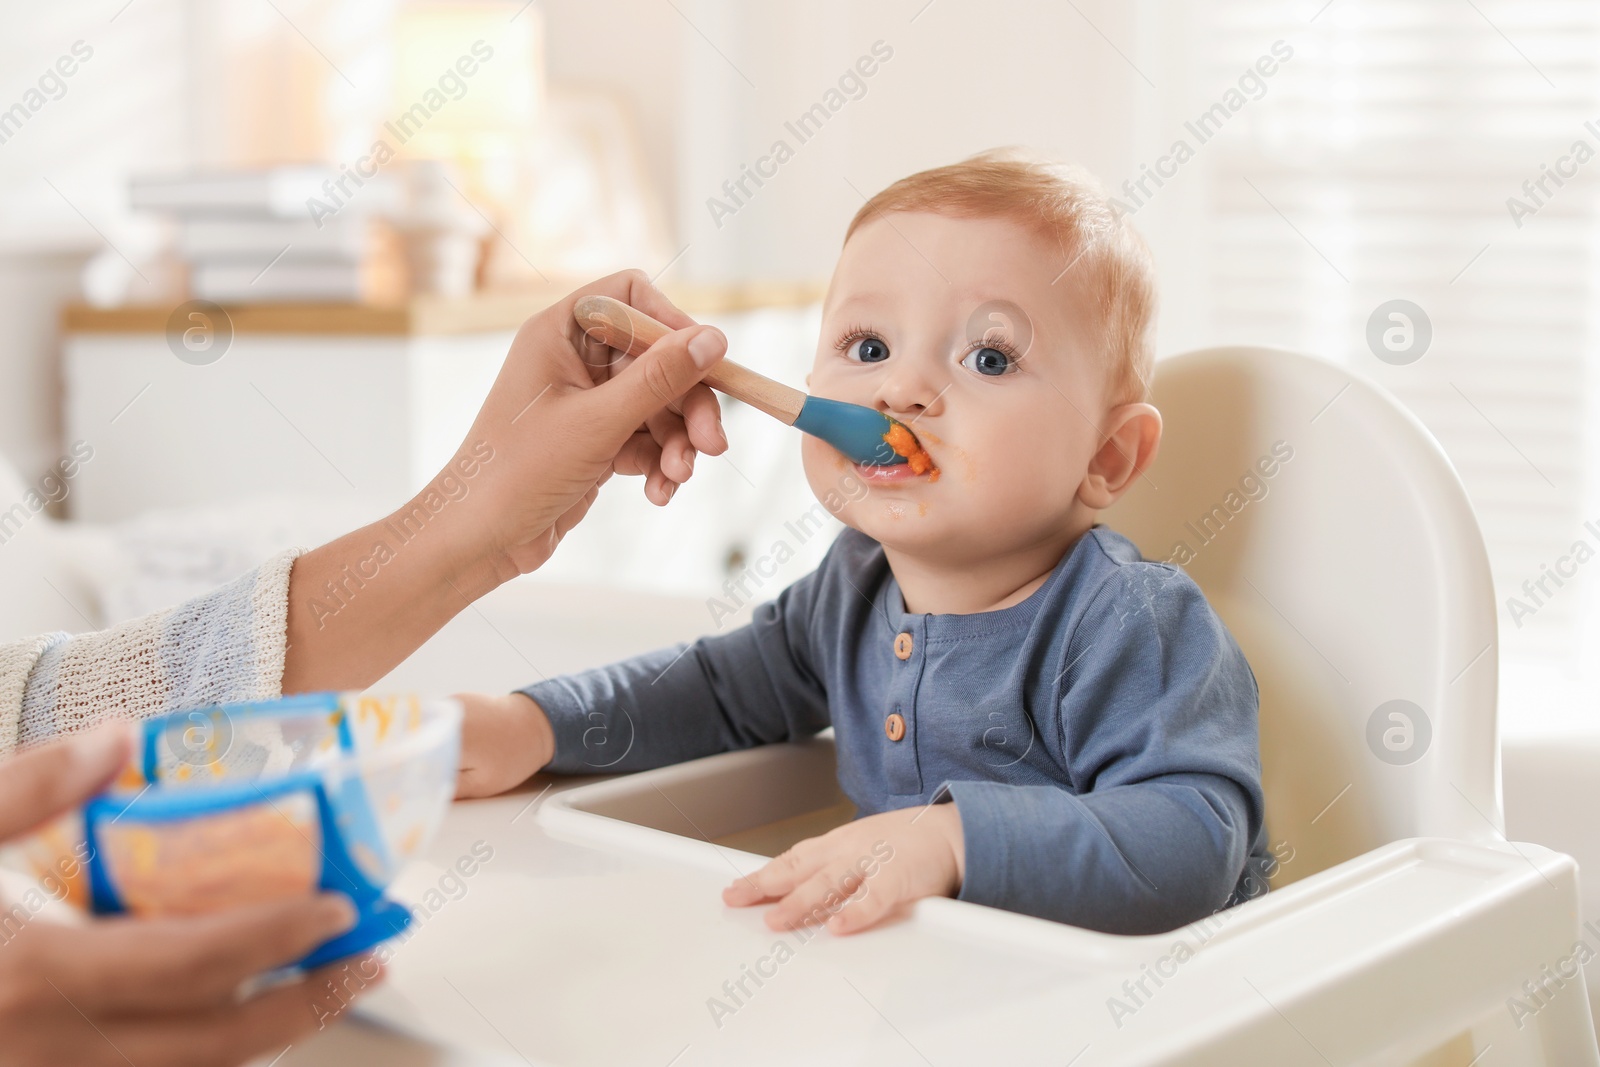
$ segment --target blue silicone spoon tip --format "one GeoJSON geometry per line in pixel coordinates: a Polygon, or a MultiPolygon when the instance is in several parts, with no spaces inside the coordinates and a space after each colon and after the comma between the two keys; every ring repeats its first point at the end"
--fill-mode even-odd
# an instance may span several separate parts
{"type": "Polygon", "coordinates": [[[882,413],[866,407],[812,396],[806,399],[794,424],[795,428],[829,443],[854,462],[864,465],[887,466],[906,463],[907,459],[894,451],[883,438],[897,422],[882,413]]]}

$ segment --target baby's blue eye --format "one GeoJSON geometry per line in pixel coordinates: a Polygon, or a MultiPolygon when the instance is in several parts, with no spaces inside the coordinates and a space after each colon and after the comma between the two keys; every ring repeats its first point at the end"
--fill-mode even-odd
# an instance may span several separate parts
{"type": "Polygon", "coordinates": [[[882,361],[888,358],[890,353],[887,344],[877,338],[868,336],[860,339],[852,344],[847,352],[848,358],[866,363],[873,363],[882,361]]]}
{"type": "Polygon", "coordinates": [[[1004,374],[1012,369],[1011,358],[996,348],[985,347],[971,351],[962,361],[962,365],[980,374],[988,376],[996,376],[1004,374]]]}

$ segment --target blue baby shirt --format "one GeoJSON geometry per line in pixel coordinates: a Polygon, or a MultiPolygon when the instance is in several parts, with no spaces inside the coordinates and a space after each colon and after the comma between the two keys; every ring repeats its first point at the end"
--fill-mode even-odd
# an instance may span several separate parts
{"type": "Polygon", "coordinates": [[[556,737],[551,772],[632,771],[805,736],[834,726],[840,784],[862,816],[950,798],[957,805],[965,842],[965,878],[958,898],[1103,931],[1133,934],[1170,930],[1262,892],[1271,862],[1265,843],[1255,679],[1241,651],[1190,577],[1171,565],[1145,561],[1130,540],[1098,525],[1079,538],[1036,592],[1008,609],[965,615],[909,614],[880,545],[857,530],[841,533],[819,568],[758,609],[749,626],[595,670],[543,682],[522,690],[545,709],[556,737]]]}

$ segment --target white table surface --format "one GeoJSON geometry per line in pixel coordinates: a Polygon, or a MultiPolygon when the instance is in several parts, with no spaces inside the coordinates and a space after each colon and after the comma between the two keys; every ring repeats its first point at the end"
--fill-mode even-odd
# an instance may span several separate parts
{"type": "MultiPolygon", "coordinates": [[[[370,1012],[435,1040],[421,1043],[358,1021],[291,1049],[278,1066],[397,1064],[691,1064],[768,1062],[828,1043],[863,1050],[879,1044],[872,1063],[926,1064],[913,1036],[921,1026],[1072,980],[1039,960],[902,925],[849,939],[820,932],[806,942],[765,929],[758,909],[726,909],[718,895],[728,876],[554,839],[544,832],[530,807],[543,790],[571,787],[539,778],[528,788],[504,797],[456,805],[425,861],[412,867],[395,887],[397,896],[416,901],[443,876],[447,866],[482,841],[494,855],[394,953],[384,990],[374,994],[370,1012]],[[781,939],[796,948],[758,990],[718,1026],[706,1004],[781,939]],[[883,1058],[885,1040],[899,1047],[883,1058]]],[[[1066,1040],[1041,1021],[1041,1050],[1066,1040]]]]}

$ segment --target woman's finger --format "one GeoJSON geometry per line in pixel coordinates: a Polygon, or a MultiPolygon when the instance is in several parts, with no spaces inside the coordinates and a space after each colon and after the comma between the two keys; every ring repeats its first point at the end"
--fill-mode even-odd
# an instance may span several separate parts
{"type": "Polygon", "coordinates": [[[365,956],[322,967],[298,982],[270,989],[240,1004],[229,1004],[194,1012],[106,1020],[101,1025],[106,1035],[127,1057],[116,1061],[167,1067],[217,1067],[242,1063],[258,1057],[279,1055],[300,1038],[336,1024],[354,1002],[384,980],[384,969],[375,957],[365,956]]]}
{"type": "Polygon", "coordinates": [[[662,338],[619,373],[584,394],[584,403],[591,410],[589,424],[603,435],[618,439],[634,430],[663,408],[682,398],[727,351],[727,342],[720,330],[703,326],[679,330],[662,338]]]}
{"type": "Polygon", "coordinates": [[[716,396],[708,386],[700,384],[688,391],[678,405],[692,445],[699,452],[714,456],[723,454],[729,445],[721,420],[721,408],[716,396]]]}
{"type": "Polygon", "coordinates": [[[647,421],[645,426],[661,447],[661,466],[664,473],[675,482],[682,483],[692,476],[695,453],[682,419],[672,411],[665,409],[652,415],[647,421]]]}
{"type": "Polygon", "coordinates": [[[652,472],[646,477],[645,494],[648,500],[652,503],[662,507],[667,505],[679,487],[678,483],[667,477],[660,469],[652,472]]]}
{"type": "Polygon", "coordinates": [[[570,294],[560,305],[563,318],[571,324],[569,336],[596,384],[617,376],[626,367],[627,359],[623,354],[627,345],[609,346],[599,341],[575,321],[572,311],[578,300],[593,295],[609,296],[627,303],[674,330],[679,330],[695,325],[694,320],[673,305],[649,280],[640,270],[628,270],[600,279],[570,294]]]}
{"type": "MultiPolygon", "coordinates": [[[[727,439],[721,423],[721,410],[714,393],[706,385],[693,386],[681,399],[668,404],[648,420],[646,426],[665,450],[670,439],[683,439],[685,455],[691,465],[695,454],[701,452],[711,455],[720,455],[727,450],[727,439]]],[[[676,480],[685,481],[692,471],[676,480]]]]}
{"type": "Polygon", "coordinates": [[[662,448],[648,432],[641,431],[633,436],[618,452],[613,461],[615,473],[627,475],[642,475],[646,477],[645,496],[653,503],[659,506],[667,505],[680,484],[667,476],[662,469],[662,448]]]}
{"type": "Polygon", "coordinates": [[[661,448],[648,431],[638,431],[618,451],[613,460],[613,469],[615,473],[627,476],[647,476],[660,469],[661,448]]]}
{"type": "Polygon", "coordinates": [[[0,765],[0,842],[24,833],[101,791],[130,759],[131,744],[126,724],[112,723],[77,738],[29,750],[0,765]]]}
{"type": "Polygon", "coordinates": [[[315,947],[352,927],[356,911],[342,894],[326,894],[271,902],[203,916],[147,919],[116,918],[74,927],[37,924],[26,932],[35,942],[28,948],[65,995],[88,1012],[176,1011],[229,1002],[244,980],[299,959],[315,947]]]}

